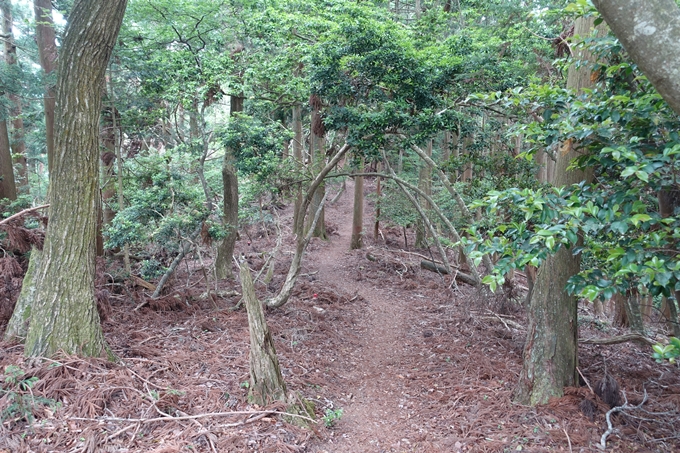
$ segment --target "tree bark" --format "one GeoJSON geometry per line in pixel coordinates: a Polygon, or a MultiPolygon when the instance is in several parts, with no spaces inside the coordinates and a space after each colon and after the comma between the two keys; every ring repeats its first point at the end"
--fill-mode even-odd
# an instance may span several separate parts
{"type": "MultiPolygon", "coordinates": [[[[373,236],[374,242],[378,240],[380,232],[381,204],[382,190],[381,183],[382,179],[379,175],[376,180],[376,189],[375,216],[373,232],[373,236]]],[[[376,163],[376,171],[379,172],[380,170],[380,163],[376,163]]]]}
{"type": "MultiPolygon", "coordinates": [[[[528,315],[529,325],[524,351],[523,367],[515,395],[516,400],[524,404],[536,405],[546,403],[550,397],[562,397],[564,387],[573,385],[578,381],[577,366],[578,340],[577,311],[577,297],[567,294],[566,287],[568,279],[580,271],[580,255],[574,255],[571,250],[561,247],[554,256],[548,257],[539,270],[532,290],[528,315]]],[[[564,143],[557,157],[554,183],[557,187],[578,183],[592,178],[591,174],[578,170],[568,170],[569,163],[579,155],[576,145],[571,141],[564,143]]],[[[567,87],[579,91],[591,85],[590,70],[586,64],[579,67],[572,65],[568,73],[567,87]]],[[[592,31],[594,18],[578,18],[575,25],[575,35],[586,36],[592,31]]],[[[582,61],[591,59],[590,55],[582,54],[575,58],[582,61]]]]}
{"type": "Polygon", "coordinates": [[[249,400],[257,405],[264,406],[276,401],[287,401],[287,389],[281,373],[273,339],[266,323],[262,306],[255,293],[253,280],[246,263],[240,263],[240,277],[243,297],[248,315],[248,321],[250,337],[250,375],[249,400]]]}
{"type": "MultiPolygon", "coordinates": [[[[296,164],[300,168],[304,168],[303,155],[303,139],[302,116],[302,106],[299,104],[295,104],[292,109],[292,126],[294,134],[292,149],[293,151],[293,158],[296,164]]],[[[298,184],[296,188],[297,192],[295,202],[294,216],[293,223],[296,223],[297,219],[295,217],[297,214],[302,201],[303,194],[302,191],[302,184],[298,184]]]]}
{"type": "Polygon", "coordinates": [[[8,328],[8,335],[21,330],[24,322],[28,319],[24,352],[28,356],[50,356],[60,350],[68,354],[98,356],[108,349],[104,340],[94,298],[95,244],[96,214],[98,199],[98,130],[101,107],[101,89],[106,69],[125,11],[127,0],[110,0],[103,2],[76,0],[70,16],[58,64],[57,105],[61,113],[55,124],[55,154],[49,189],[51,201],[48,213],[49,219],[42,256],[36,266],[33,278],[26,278],[17,306],[27,308],[15,310],[8,328]],[[24,304],[23,298],[28,299],[29,305],[24,304]],[[30,318],[25,312],[30,309],[30,318]]]}
{"type": "Polygon", "coordinates": [[[593,3],[633,60],[647,77],[663,98],[677,114],[680,114],[680,59],[680,9],[674,0],[619,0],[615,1],[593,0],[593,3]]]}
{"type": "MultiPolygon", "coordinates": [[[[228,148],[225,153],[222,171],[223,187],[223,227],[227,230],[227,234],[219,244],[215,264],[216,275],[217,279],[233,278],[232,267],[232,263],[235,244],[238,234],[238,203],[239,199],[238,188],[238,177],[236,171],[234,150],[228,148]]],[[[243,106],[244,98],[240,95],[230,96],[230,116],[243,111],[243,106]]]]}
{"type": "MultiPolygon", "coordinates": [[[[363,247],[363,229],[364,193],[363,195],[364,187],[364,176],[356,176],[355,178],[353,215],[352,232],[350,248],[351,250],[360,249],[363,247]]],[[[359,170],[363,171],[363,159],[362,159],[359,170]]]]}
{"type": "MultiPolygon", "coordinates": [[[[432,171],[430,165],[424,164],[419,171],[418,186],[421,190],[429,196],[432,195],[431,189],[432,171]]],[[[420,248],[427,248],[426,237],[426,229],[423,222],[417,222],[416,227],[416,234],[415,247],[420,248]]],[[[432,155],[432,140],[429,140],[425,150],[427,156],[431,159],[432,155]]],[[[421,201],[421,205],[424,210],[430,209],[429,203],[426,201],[421,201]]]]}
{"type": "MultiPolygon", "coordinates": [[[[9,92],[8,96],[11,105],[10,110],[11,126],[10,141],[14,164],[17,165],[16,185],[20,193],[29,194],[28,173],[24,135],[24,128],[22,114],[22,107],[21,98],[15,93],[9,92]]],[[[11,4],[9,0],[2,0],[0,3],[0,9],[2,9],[3,19],[2,33],[4,37],[5,57],[5,61],[9,67],[17,66],[16,51],[12,30],[13,20],[11,12],[11,4]]]]}
{"type": "Polygon", "coordinates": [[[45,138],[46,144],[48,163],[48,169],[52,169],[53,164],[54,146],[54,127],[56,99],[54,86],[48,80],[49,76],[52,74],[56,67],[57,55],[56,38],[52,14],[52,7],[51,0],[33,0],[36,25],[36,38],[38,49],[40,62],[45,78],[45,92],[43,96],[44,111],[46,127],[46,134],[45,138]]]}
{"type": "Polygon", "coordinates": [[[0,199],[5,198],[12,200],[16,200],[17,196],[14,175],[8,127],[6,119],[0,119],[0,177],[2,178],[0,181],[0,199]]]}
{"type": "MultiPolygon", "coordinates": [[[[312,111],[311,120],[310,153],[312,158],[311,166],[315,174],[321,172],[325,165],[325,129],[321,114],[321,101],[317,96],[313,95],[310,99],[312,111]]],[[[311,212],[316,212],[321,205],[321,201],[325,196],[325,184],[322,180],[313,194],[311,208],[311,212]]],[[[320,215],[312,236],[327,239],[325,224],[325,211],[322,207],[320,215]]]]}

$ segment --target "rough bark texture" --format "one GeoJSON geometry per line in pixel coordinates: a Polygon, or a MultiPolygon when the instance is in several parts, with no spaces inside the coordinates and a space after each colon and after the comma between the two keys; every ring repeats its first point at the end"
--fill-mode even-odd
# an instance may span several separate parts
{"type": "Polygon", "coordinates": [[[14,177],[13,164],[11,155],[11,151],[8,128],[6,119],[0,119],[0,177],[2,178],[0,181],[0,198],[7,198],[11,200],[16,200],[17,197],[16,188],[14,177]]]}
{"type": "MultiPolygon", "coordinates": [[[[375,200],[376,198],[375,207],[375,216],[373,232],[373,236],[374,242],[378,240],[380,232],[381,204],[382,191],[381,184],[382,177],[377,177],[376,181],[376,185],[375,200]]],[[[379,173],[380,170],[379,167],[380,163],[376,164],[376,169],[379,173]]]]}
{"type": "Polygon", "coordinates": [[[634,61],[674,111],[680,115],[680,45],[680,9],[674,0],[619,0],[615,1],[593,0],[593,3],[634,61]]]}
{"type": "MultiPolygon", "coordinates": [[[[294,134],[292,146],[292,156],[296,164],[300,168],[304,168],[303,153],[303,140],[302,115],[302,106],[299,104],[295,104],[292,109],[292,127],[294,134]]],[[[297,221],[296,217],[303,199],[302,184],[298,183],[296,188],[297,194],[295,200],[294,218],[293,221],[294,225],[297,221]]]]}
{"type": "MultiPolygon", "coordinates": [[[[232,268],[231,268],[236,240],[238,236],[238,202],[239,198],[238,189],[238,179],[235,166],[234,150],[226,149],[222,171],[223,187],[223,225],[227,230],[227,235],[218,246],[217,255],[215,263],[216,276],[218,279],[233,278],[232,268]]],[[[244,98],[241,96],[230,96],[230,115],[243,111],[243,104],[244,98]]]]}
{"type": "MultiPolygon", "coordinates": [[[[24,130],[22,114],[22,107],[21,98],[15,93],[7,93],[11,104],[10,110],[11,124],[10,143],[14,162],[17,166],[16,183],[20,192],[24,193],[28,193],[29,189],[28,182],[28,174],[24,136],[24,130]]],[[[5,51],[5,61],[7,65],[12,66],[17,64],[16,51],[12,30],[13,20],[11,12],[11,5],[9,0],[2,0],[0,3],[0,9],[2,9],[3,21],[2,31],[5,51]]]]}
{"type": "MultiPolygon", "coordinates": [[[[56,39],[52,14],[52,7],[51,0],[34,0],[34,10],[36,22],[36,38],[39,54],[40,64],[46,77],[53,73],[56,67],[57,54],[56,39]]],[[[46,82],[43,98],[44,109],[46,128],[46,145],[48,160],[48,169],[52,169],[54,150],[54,127],[56,99],[54,86],[48,82],[46,82]]]]}
{"type": "MultiPolygon", "coordinates": [[[[524,351],[523,366],[515,396],[516,400],[524,404],[534,405],[547,403],[549,398],[562,396],[564,387],[574,385],[577,381],[578,328],[577,323],[577,298],[568,294],[565,289],[569,278],[580,271],[581,255],[574,255],[571,250],[561,248],[556,254],[548,258],[538,271],[536,281],[532,290],[528,315],[529,323],[524,351]]],[[[590,175],[582,171],[567,169],[571,161],[579,155],[574,142],[566,142],[562,147],[557,157],[553,185],[564,186],[590,179],[590,175]]],[[[590,71],[586,64],[578,68],[572,65],[568,74],[567,87],[578,90],[591,85],[590,71]]],[[[593,28],[593,18],[579,18],[575,25],[576,35],[587,36],[593,28]]],[[[589,55],[579,55],[578,59],[583,60],[588,59],[589,55]]]]}
{"type": "MultiPolygon", "coordinates": [[[[432,182],[432,171],[430,166],[426,164],[422,166],[419,172],[418,187],[430,197],[432,194],[431,188],[432,182]]],[[[428,245],[426,241],[426,229],[423,222],[417,222],[416,229],[416,234],[415,247],[420,248],[427,248],[428,245]]],[[[431,159],[432,155],[432,140],[429,140],[428,144],[424,151],[426,152],[428,157],[431,159]]],[[[421,200],[420,202],[423,209],[426,210],[430,209],[429,203],[425,200],[421,200]]]]}
{"type": "MultiPolygon", "coordinates": [[[[351,238],[350,249],[361,249],[363,246],[363,228],[364,180],[363,176],[355,176],[353,215],[352,235],[351,238]]],[[[363,167],[363,162],[360,166],[363,167]]]]}
{"type": "Polygon", "coordinates": [[[32,279],[25,279],[23,291],[17,307],[25,307],[22,298],[30,297],[30,319],[19,309],[14,312],[8,333],[17,331],[25,320],[29,319],[24,351],[27,356],[49,356],[60,350],[70,354],[98,356],[106,349],[94,298],[95,248],[96,213],[98,200],[98,145],[99,117],[101,109],[101,88],[105,72],[122,21],[127,0],[110,0],[103,2],[76,0],[71,13],[59,61],[57,91],[57,104],[60,114],[55,125],[55,156],[50,182],[51,204],[48,213],[49,219],[43,252],[32,279]]]}
{"type": "MultiPolygon", "coordinates": [[[[320,102],[316,96],[312,96],[311,103],[312,111],[311,120],[310,151],[312,159],[311,165],[315,174],[319,173],[325,167],[325,132],[320,109],[321,107],[320,102]]],[[[311,212],[315,212],[321,204],[321,200],[325,197],[325,183],[322,181],[314,192],[311,207],[311,212]]],[[[318,238],[327,239],[324,210],[322,208],[313,236],[318,238]]]]}
{"type": "Polygon", "coordinates": [[[287,390],[281,372],[273,340],[266,323],[262,306],[255,293],[252,277],[246,263],[240,263],[240,277],[243,297],[247,311],[250,336],[250,377],[249,400],[263,407],[275,401],[286,401],[287,390]]]}

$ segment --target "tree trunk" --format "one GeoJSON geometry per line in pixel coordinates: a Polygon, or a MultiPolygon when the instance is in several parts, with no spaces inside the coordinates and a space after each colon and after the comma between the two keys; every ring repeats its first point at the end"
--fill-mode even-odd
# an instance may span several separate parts
{"type": "MultiPolygon", "coordinates": [[[[382,189],[381,184],[382,178],[379,176],[376,181],[376,191],[375,214],[375,218],[373,232],[373,236],[374,242],[378,240],[380,232],[381,203],[382,189]]],[[[376,171],[380,172],[380,163],[376,163],[376,171]]]]}
{"type": "MultiPolygon", "coordinates": [[[[352,232],[350,248],[351,250],[360,249],[363,247],[363,229],[364,193],[363,195],[364,187],[364,176],[356,176],[355,178],[353,216],[352,232]]],[[[360,165],[359,171],[363,171],[363,160],[362,158],[360,165]]]]}
{"type": "Polygon", "coordinates": [[[633,60],[647,77],[660,94],[677,114],[680,114],[680,57],[680,22],[680,9],[674,0],[619,0],[615,2],[602,0],[593,0],[593,3],[633,60]]]}
{"type": "MultiPolygon", "coordinates": [[[[33,0],[36,25],[36,38],[38,49],[40,62],[45,78],[51,75],[56,67],[57,55],[56,38],[52,16],[52,7],[51,0],[33,0]]],[[[48,163],[48,169],[52,169],[53,164],[54,146],[54,131],[55,109],[56,98],[54,86],[45,80],[45,92],[43,96],[44,111],[46,127],[46,134],[45,138],[46,144],[48,163]]]]}
{"type": "Polygon", "coordinates": [[[250,374],[249,401],[260,406],[266,406],[274,401],[287,401],[287,389],[281,373],[274,343],[266,322],[262,306],[255,293],[253,281],[247,263],[240,263],[240,277],[243,297],[248,315],[248,321],[250,336],[250,374]]]}
{"type": "MultiPolygon", "coordinates": [[[[310,152],[312,159],[311,165],[314,174],[318,174],[325,166],[325,127],[322,120],[321,113],[321,102],[317,95],[312,95],[310,99],[310,103],[312,110],[311,123],[311,133],[310,142],[311,140],[310,152]]],[[[311,207],[311,212],[316,212],[321,205],[321,201],[325,195],[325,183],[322,181],[314,192],[311,207]]],[[[325,224],[325,211],[322,207],[320,215],[312,236],[327,239],[325,224]]],[[[310,228],[308,223],[307,228],[310,228]]]]}
{"type": "Polygon", "coordinates": [[[103,111],[102,116],[100,137],[103,149],[100,157],[101,165],[101,208],[98,214],[98,220],[96,246],[96,252],[97,256],[103,256],[104,252],[104,243],[103,230],[105,226],[110,224],[115,216],[115,212],[112,207],[116,194],[116,183],[114,167],[116,155],[116,123],[115,115],[118,113],[113,105],[106,107],[103,111]]]}
{"type": "Polygon", "coordinates": [[[24,320],[28,320],[24,352],[28,356],[49,356],[61,350],[67,354],[98,356],[107,349],[103,336],[94,296],[96,210],[98,202],[98,127],[101,108],[101,89],[107,65],[118,34],[126,6],[127,0],[110,0],[103,2],[76,0],[70,16],[58,64],[57,105],[61,113],[55,124],[55,156],[50,182],[51,203],[48,213],[49,219],[42,256],[36,266],[32,278],[26,278],[19,301],[8,328],[8,335],[22,331],[24,320]]]}
{"type": "Polygon", "coordinates": [[[12,200],[16,200],[17,196],[15,183],[8,128],[6,119],[0,119],[0,176],[3,180],[0,180],[0,199],[5,198],[12,200]]]}
{"type": "MultiPolygon", "coordinates": [[[[536,405],[546,403],[550,397],[562,397],[564,387],[573,385],[578,382],[577,365],[578,341],[577,310],[577,298],[568,294],[566,288],[568,279],[580,271],[580,254],[574,255],[571,250],[561,247],[554,256],[549,256],[538,271],[536,281],[533,287],[528,314],[529,324],[524,351],[523,367],[515,395],[516,400],[524,404],[536,405]]],[[[559,187],[590,180],[593,176],[580,170],[568,170],[569,163],[579,155],[575,144],[570,141],[562,145],[556,164],[554,185],[559,187]]],[[[579,67],[572,65],[568,73],[567,87],[579,91],[591,85],[590,70],[587,64],[579,67]]],[[[586,37],[593,28],[594,17],[576,19],[575,34],[586,37]]],[[[589,60],[590,56],[586,54],[576,55],[577,60],[589,60]]]]}
{"type": "MultiPolygon", "coordinates": [[[[24,135],[24,127],[23,123],[21,98],[15,93],[9,92],[8,96],[11,105],[10,110],[11,124],[12,126],[10,135],[11,139],[10,141],[14,163],[17,167],[17,187],[20,193],[29,194],[28,173],[24,135]]],[[[3,15],[3,20],[2,33],[4,38],[5,56],[5,61],[9,67],[17,66],[16,51],[12,30],[13,21],[11,11],[11,4],[8,0],[0,1],[0,5],[3,15]]]]}
{"type": "MultiPolygon", "coordinates": [[[[238,203],[239,199],[238,188],[238,179],[235,166],[235,161],[234,150],[228,148],[225,153],[222,171],[223,185],[223,226],[227,230],[227,234],[218,246],[217,255],[215,263],[216,277],[218,279],[233,278],[232,263],[235,244],[238,234],[238,203]]],[[[230,116],[243,111],[243,106],[244,98],[239,95],[230,97],[230,116]]]]}
{"type": "MultiPolygon", "coordinates": [[[[432,172],[429,165],[425,164],[419,171],[418,186],[421,190],[429,196],[431,196],[431,186],[432,172]]],[[[423,222],[419,221],[416,225],[416,232],[415,247],[420,248],[427,248],[426,237],[426,229],[423,222]]],[[[429,140],[425,151],[428,157],[432,158],[432,140],[429,140]]],[[[419,201],[424,210],[430,209],[429,203],[426,201],[419,201]]]]}
{"type": "MultiPolygon", "coordinates": [[[[302,106],[299,104],[295,104],[292,109],[292,126],[294,134],[292,149],[293,149],[293,158],[296,164],[300,168],[304,168],[303,153],[303,140],[302,115],[302,106]]],[[[297,195],[295,201],[294,217],[293,222],[295,225],[296,221],[295,217],[298,213],[299,208],[302,202],[303,193],[302,192],[302,184],[297,184],[296,191],[297,189],[297,195]]]]}

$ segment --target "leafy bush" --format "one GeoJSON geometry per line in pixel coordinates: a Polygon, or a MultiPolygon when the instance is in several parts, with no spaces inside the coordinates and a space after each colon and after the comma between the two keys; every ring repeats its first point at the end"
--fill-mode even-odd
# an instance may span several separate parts
{"type": "Polygon", "coordinates": [[[680,357],[680,339],[673,337],[669,337],[669,345],[663,345],[659,343],[652,346],[653,350],[653,357],[659,364],[667,360],[672,364],[675,363],[677,358],[680,357]]]}

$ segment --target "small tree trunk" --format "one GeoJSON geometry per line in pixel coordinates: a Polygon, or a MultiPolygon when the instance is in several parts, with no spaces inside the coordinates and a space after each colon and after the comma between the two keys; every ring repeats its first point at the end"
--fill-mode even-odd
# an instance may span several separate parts
{"type": "MultiPolygon", "coordinates": [[[[354,179],[355,184],[354,191],[354,200],[353,215],[352,232],[350,248],[353,250],[363,248],[363,212],[364,196],[363,192],[364,186],[364,176],[356,176],[354,179]]],[[[363,171],[363,158],[360,165],[359,171],[363,171]]]]}
{"type": "MultiPolygon", "coordinates": [[[[382,177],[377,177],[376,186],[376,191],[375,214],[375,219],[374,223],[373,236],[374,241],[378,241],[380,230],[381,203],[382,190],[381,185],[382,177]]],[[[379,163],[377,165],[376,171],[380,172],[379,163]]]]}
{"type": "MultiPolygon", "coordinates": [[[[29,194],[28,173],[24,135],[24,128],[22,114],[22,107],[21,98],[15,93],[7,94],[11,104],[10,112],[12,128],[11,134],[11,147],[15,165],[17,165],[17,184],[19,192],[29,194]]],[[[11,2],[7,1],[1,1],[0,5],[3,15],[3,26],[2,28],[4,40],[5,54],[5,61],[9,67],[17,65],[16,50],[12,30],[13,20],[11,12],[11,2]]]]}
{"type": "MultiPolygon", "coordinates": [[[[57,53],[56,38],[52,16],[52,7],[51,0],[34,0],[34,8],[36,24],[36,39],[38,46],[39,57],[44,76],[49,76],[56,68],[57,53]]],[[[48,169],[52,170],[54,150],[54,129],[56,96],[54,86],[46,83],[43,98],[46,132],[45,138],[48,160],[48,169]]]]}
{"type": "Polygon", "coordinates": [[[629,320],[626,307],[625,296],[617,293],[612,299],[614,305],[614,309],[613,324],[619,327],[629,327],[629,320]]]}
{"type": "MultiPolygon", "coordinates": [[[[239,198],[238,189],[238,179],[234,163],[235,163],[234,151],[228,148],[225,153],[224,161],[222,170],[223,186],[223,225],[227,230],[227,234],[218,246],[215,268],[217,279],[233,278],[232,268],[231,268],[236,240],[238,236],[238,202],[239,198]]],[[[230,101],[230,115],[243,111],[243,104],[244,98],[241,96],[231,96],[230,101]]]]}
{"type": "Polygon", "coordinates": [[[675,300],[671,298],[664,297],[662,300],[661,309],[661,313],[670,331],[672,332],[673,336],[680,338],[680,326],[678,316],[678,312],[676,304],[677,299],[680,295],[678,292],[675,292],[675,300]]]}
{"type": "MultiPolygon", "coordinates": [[[[431,186],[432,172],[429,165],[425,164],[419,171],[418,187],[429,196],[431,196],[431,186]]],[[[418,221],[416,227],[416,234],[415,247],[420,248],[427,248],[426,237],[426,229],[423,221],[418,221]]],[[[430,159],[432,155],[432,140],[429,140],[425,152],[430,159]]],[[[425,210],[431,209],[427,201],[420,201],[421,207],[425,210]]]]}
{"type": "Polygon", "coordinates": [[[6,198],[10,200],[16,200],[17,196],[14,175],[13,166],[7,121],[3,118],[0,122],[0,176],[3,180],[0,180],[0,198],[6,198]]]}
{"type": "MultiPolygon", "coordinates": [[[[314,174],[318,174],[325,166],[325,127],[322,120],[321,113],[321,102],[317,95],[313,95],[310,99],[310,103],[312,108],[311,145],[311,151],[312,161],[311,165],[314,170],[314,174]]],[[[323,180],[314,193],[311,206],[311,212],[316,212],[321,205],[321,201],[325,196],[325,184],[323,180]]],[[[322,208],[313,236],[323,239],[327,239],[325,224],[325,210],[322,208]]],[[[310,228],[308,223],[307,228],[310,228]]]]}
{"type": "MultiPolygon", "coordinates": [[[[303,140],[302,115],[302,106],[299,104],[295,104],[292,109],[292,126],[294,134],[292,148],[293,154],[293,158],[297,166],[301,169],[304,167],[303,152],[303,140]]],[[[298,215],[299,209],[302,203],[303,193],[302,184],[298,183],[296,189],[297,193],[296,193],[293,224],[295,224],[297,220],[296,216],[298,215]]]]}
{"type": "Polygon", "coordinates": [[[248,315],[248,321],[250,336],[250,377],[249,400],[260,406],[265,406],[273,402],[287,400],[287,389],[281,373],[274,343],[266,322],[262,306],[255,293],[252,277],[246,263],[240,263],[240,277],[243,296],[248,315]]]}

